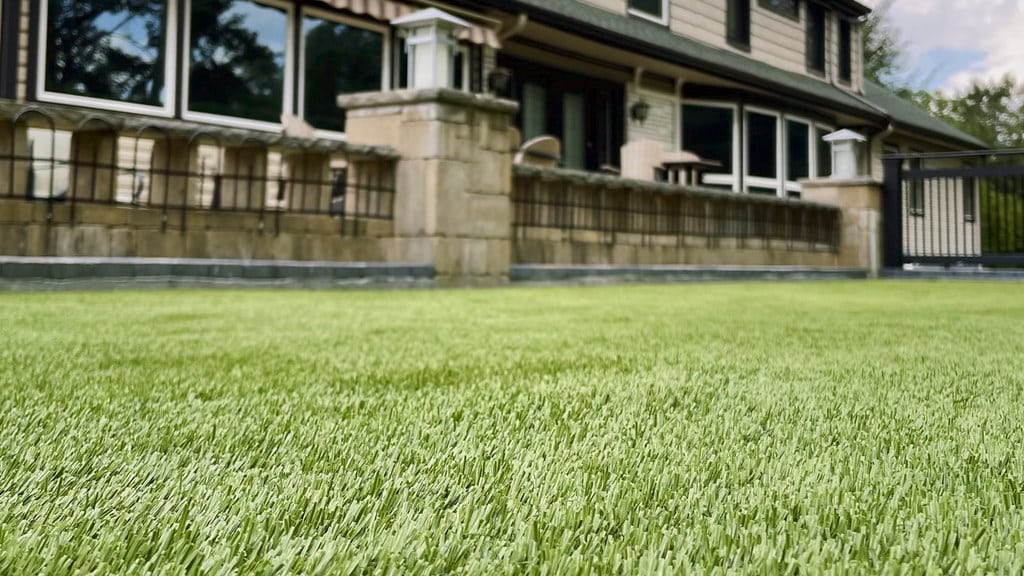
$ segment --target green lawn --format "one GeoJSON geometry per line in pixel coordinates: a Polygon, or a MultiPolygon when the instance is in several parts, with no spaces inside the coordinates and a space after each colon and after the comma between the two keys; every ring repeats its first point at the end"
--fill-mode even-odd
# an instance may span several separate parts
{"type": "Polygon", "coordinates": [[[1024,285],[1014,284],[864,282],[402,292],[174,291],[0,295],[0,574],[135,573],[631,573],[728,571],[758,574],[840,572],[1022,573],[1024,567],[1024,285]]]}

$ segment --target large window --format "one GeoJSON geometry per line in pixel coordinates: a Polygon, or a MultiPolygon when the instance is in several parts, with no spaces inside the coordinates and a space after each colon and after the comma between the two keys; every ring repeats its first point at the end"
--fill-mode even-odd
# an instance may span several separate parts
{"type": "Polygon", "coordinates": [[[806,54],[806,64],[808,69],[817,73],[824,74],[826,65],[826,11],[823,6],[812,2],[807,5],[806,54]]]}
{"type": "Polygon", "coordinates": [[[290,66],[288,52],[291,9],[281,5],[244,0],[191,0],[189,33],[188,108],[190,112],[276,124],[287,109],[289,95],[287,90],[290,66]]]}
{"type": "Polygon", "coordinates": [[[318,12],[308,12],[303,17],[303,76],[302,115],[307,122],[318,129],[345,132],[345,113],[336,106],[336,97],[340,94],[380,90],[384,88],[384,80],[387,76],[386,66],[385,37],[383,30],[372,30],[354,26],[348,23],[328,18],[318,12]]]}
{"type": "Polygon", "coordinates": [[[745,117],[746,167],[745,181],[747,190],[751,192],[777,195],[779,190],[779,118],[777,114],[748,110],[745,117]]]}
{"type": "Polygon", "coordinates": [[[724,187],[737,190],[736,168],[737,146],[735,115],[736,111],[735,106],[698,102],[684,104],[682,108],[682,149],[694,152],[702,158],[719,162],[723,166],[703,174],[702,184],[710,186],[724,187]]]}
{"type": "Polygon", "coordinates": [[[47,0],[40,3],[40,20],[39,51],[42,68],[38,77],[37,90],[41,101],[76,102],[95,100],[100,105],[114,109],[144,113],[171,112],[173,87],[173,59],[168,56],[174,53],[174,1],[86,2],[79,0],[47,0]]]}
{"type": "Polygon", "coordinates": [[[750,0],[728,0],[727,11],[727,40],[731,43],[737,46],[748,50],[750,46],[750,0]]]}
{"type": "Polygon", "coordinates": [[[629,11],[628,13],[661,23],[667,23],[668,19],[668,0],[628,0],[629,11]]]}
{"type": "Polygon", "coordinates": [[[759,0],[760,5],[770,10],[788,17],[795,19],[799,18],[799,7],[798,0],[759,0]]]}
{"type": "Polygon", "coordinates": [[[852,78],[852,29],[850,21],[846,19],[840,19],[839,24],[839,69],[838,74],[841,81],[850,82],[852,78]]]}

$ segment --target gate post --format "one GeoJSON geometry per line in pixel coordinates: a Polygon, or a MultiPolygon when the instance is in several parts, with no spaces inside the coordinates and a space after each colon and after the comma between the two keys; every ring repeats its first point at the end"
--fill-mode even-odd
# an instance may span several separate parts
{"type": "Polygon", "coordinates": [[[883,259],[885,268],[902,268],[904,264],[903,241],[902,192],[903,186],[902,159],[897,157],[883,158],[884,174],[883,203],[883,259]]]}

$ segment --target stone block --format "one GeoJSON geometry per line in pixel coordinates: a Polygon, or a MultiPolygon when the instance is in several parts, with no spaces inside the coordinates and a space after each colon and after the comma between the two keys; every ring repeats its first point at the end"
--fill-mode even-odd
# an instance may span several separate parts
{"type": "Polygon", "coordinates": [[[461,221],[460,231],[472,237],[506,239],[512,235],[511,218],[511,202],[507,196],[473,194],[467,196],[467,210],[461,221]]]}
{"type": "Polygon", "coordinates": [[[113,228],[109,230],[110,236],[110,256],[115,257],[136,257],[135,230],[130,228],[113,228]]]}
{"type": "Polygon", "coordinates": [[[466,107],[457,105],[435,102],[425,102],[421,103],[407,105],[403,109],[402,116],[403,122],[430,121],[436,121],[465,124],[469,122],[471,112],[466,107]]]}
{"type": "Polygon", "coordinates": [[[487,241],[487,261],[486,274],[490,276],[508,276],[510,273],[512,254],[512,242],[507,239],[493,239],[487,241]]]}
{"type": "Polygon", "coordinates": [[[106,257],[110,256],[111,246],[110,229],[104,226],[88,225],[79,225],[73,228],[74,236],[74,255],[78,256],[99,257],[106,257]]]}
{"type": "Polygon", "coordinates": [[[472,158],[472,154],[466,154],[467,150],[472,150],[475,143],[470,143],[468,146],[459,140],[458,133],[461,125],[443,122],[429,121],[419,121],[403,123],[401,131],[401,140],[396,148],[403,158],[419,158],[430,159],[434,158],[468,160],[472,158]]]}
{"type": "Polygon", "coordinates": [[[26,231],[24,227],[16,224],[0,224],[0,255],[11,256],[26,256],[26,231]]]}
{"type": "Polygon", "coordinates": [[[113,226],[119,226],[127,224],[132,211],[116,205],[86,204],[79,204],[76,208],[76,223],[79,224],[113,226]]]}
{"type": "Polygon", "coordinates": [[[348,141],[356,144],[398,147],[402,139],[402,126],[403,120],[399,113],[399,109],[395,108],[394,114],[369,115],[363,116],[358,112],[349,114],[346,119],[346,137],[348,141]]]}
{"type": "Polygon", "coordinates": [[[137,257],[165,257],[176,258],[185,257],[185,238],[177,231],[162,232],[158,230],[136,230],[136,237],[137,257]]]}

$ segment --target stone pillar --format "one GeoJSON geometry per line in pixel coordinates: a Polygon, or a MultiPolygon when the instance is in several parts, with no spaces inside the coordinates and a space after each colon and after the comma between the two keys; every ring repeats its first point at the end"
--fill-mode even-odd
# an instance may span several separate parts
{"type": "Polygon", "coordinates": [[[437,284],[443,286],[488,286],[506,284],[509,277],[511,245],[511,220],[512,158],[509,142],[511,119],[517,108],[515,102],[448,89],[429,89],[339,96],[338,105],[347,110],[347,135],[350,143],[391,146],[399,152],[394,213],[394,225],[397,242],[392,260],[434,266],[437,284]]]}
{"type": "Polygon", "coordinates": [[[149,197],[146,203],[157,208],[167,205],[171,207],[180,207],[189,197],[190,189],[196,188],[187,174],[191,171],[199,171],[196,162],[198,155],[197,150],[185,139],[157,139],[154,143],[152,151],[150,189],[149,197]]]}
{"type": "Polygon", "coordinates": [[[230,146],[224,148],[224,166],[219,194],[213,203],[215,208],[256,210],[264,206],[266,198],[267,168],[267,150],[261,146],[230,146]]]}
{"type": "Polygon", "coordinates": [[[838,266],[866,269],[872,277],[877,277],[882,265],[882,184],[870,178],[833,179],[805,181],[801,183],[803,200],[837,206],[841,209],[843,219],[838,260],[838,266]]]}
{"type": "Polygon", "coordinates": [[[117,134],[107,131],[84,131],[73,133],[71,143],[71,171],[70,194],[79,201],[113,202],[117,184],[114,167],[117,163],[117,134]]]}

